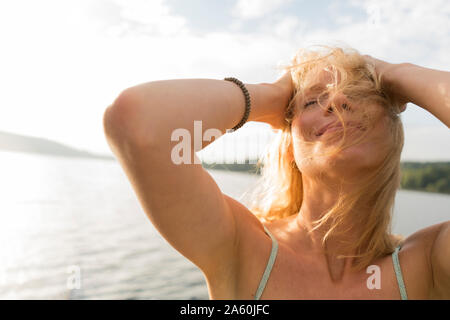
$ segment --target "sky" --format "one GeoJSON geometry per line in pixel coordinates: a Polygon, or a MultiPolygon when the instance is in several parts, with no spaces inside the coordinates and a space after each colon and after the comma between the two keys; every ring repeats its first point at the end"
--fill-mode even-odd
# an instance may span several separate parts
{"type": "MultiPolygon", "coordinates": [[[[104,154],[112,154],[105,139],[102,123],[104,111],[124,89],[144,82],[167,79],[192,78],[222,79],[231,75],[246,83],[274,82],[280,75],[276,68],[281,63],[287,63],[299,48],[315,44],[345,45],[392,63],[408,62],[431,68],[449,71],[450,41],[450,0],[411,1],[369,0],[358,1],[230,0],[213,1],[203,0],[72,0],[9,0],[0,2],[0,111],[0,130],[50,139],[84,150],[104,154]]],[[[405,132],[405,143],[401,161],[450,161],[450,137],[448,128],[430,113],[416,105],[410,104],[402,116],[405,132]]],[[[218,140],[201,152],[207,155],[225,148],[227,140],[240,155],[256,143],[256,153],[260,152],[272,134],[266,125],[258,123],[247,123],[243,128],[218,140]],[[244,147],[239,141],[250,141],[244,147]]]]}

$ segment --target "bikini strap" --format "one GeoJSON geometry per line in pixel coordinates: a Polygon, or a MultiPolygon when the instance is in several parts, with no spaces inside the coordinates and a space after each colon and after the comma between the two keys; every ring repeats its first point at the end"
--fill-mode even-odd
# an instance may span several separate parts
{"type": "Polygon", "coordinates": [[[260,282],[259,286],[255,295],[255,300],[259,300],[265,288],[267,282],[269,278],[273,265],[275,261],[278,249],[278,243],[277,241],[265,226],[263,225],[265,232],[269,235],[272,240],[272,246],[270,256],[263,275],[260,282]]]}
{"type": "Polygon", "coordinates": [[[407,297],[406,288],[404,283],[400,265],[398,255],[399,249],[400,251],[401,246],[397,246],[392,254],[393,263],[396,276],[398,285],[399,287],[401,298],[403,300],[407,300],[408,298],[407,297]]]}

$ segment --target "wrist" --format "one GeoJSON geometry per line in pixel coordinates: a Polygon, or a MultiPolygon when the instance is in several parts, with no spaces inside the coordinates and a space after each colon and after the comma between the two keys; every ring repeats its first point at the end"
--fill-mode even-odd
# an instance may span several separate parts
{"type": "Polygon", "coordinates": [[[386,84],[395,86],[402,82],[402,78],[404,78],[406,73],[408,69],[410,69],[413,65],[409,63],[405,63],[393,64],[389,63],[384,69],[382,72],[381,80],[385,82],[386,84]]]}
{"type": "Polygon", "coordinates": [[[404,104],[410,102],[407,96],[406,91],[405,84],[408,79],[409,75],[408,74],[411,69],[415,67],[415,65],[408,63],[401,63],[397,64],[389,64],[384,71],[381,76],[381,81],[383,85],[388,91],[389,93],[393,95],[400,104],[404,104]]]}
{"type": "Polygon", "coordinates": [[[254,94],[251,98],[252,100],[252,106],[248,122],[249,121],[268,122],[268,119],[270,119],[277,113],[276,106],[284,103],[283,99],[284,99],[283,91],[278,87],[270,83],[260,83],[258,84],[250,84],[245,86],[249,86],[254,94]]]}

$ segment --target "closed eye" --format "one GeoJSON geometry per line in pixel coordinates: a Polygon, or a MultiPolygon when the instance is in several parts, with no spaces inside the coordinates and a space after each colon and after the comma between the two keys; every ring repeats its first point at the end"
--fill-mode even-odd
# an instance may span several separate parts
{"type": "Polygon", "coordinates": [[[317,104],[319,100],[322,105],[326,105],[325,104],[328,98],[328,93],[323,93],[316,97],[316,98],[305,103],[304,105],[305,109],[306,107],[314,104],[317,104]]]}
{"type": "Polygon", "coordinates": [[[311,101],[310,101],[306,103],[305,103],[304,107],[306,107],[313,104],[317,103],[317,100],[313,100],[311,101]]]}

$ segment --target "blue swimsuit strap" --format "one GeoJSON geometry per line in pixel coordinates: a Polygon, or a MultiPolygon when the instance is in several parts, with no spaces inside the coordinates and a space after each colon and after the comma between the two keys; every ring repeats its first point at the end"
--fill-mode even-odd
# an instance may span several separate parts
{"type": "Polygon", "coordinates": [[[278,243],[277,241],[265,226],[263,225],[265,232],[269,235],[272,240],[272,247],[269,259],[265,270],[261,280],[259,286],[255,295],[255,300],[259,300],[265,288],[267,282],[269,278],[273,265],[275,261],[278,249],[278,243]]]}
{"type": "Polygon", "coordinates": [[[393,263],[396,276],[400,292],[401,298],[402,300],[406,300],[408,299],[406,291],[406,288],[404,283],[400,265],[398,255],[399,249],[400,251],[401,246],[397,246],[392,254],[393,263]]]}

